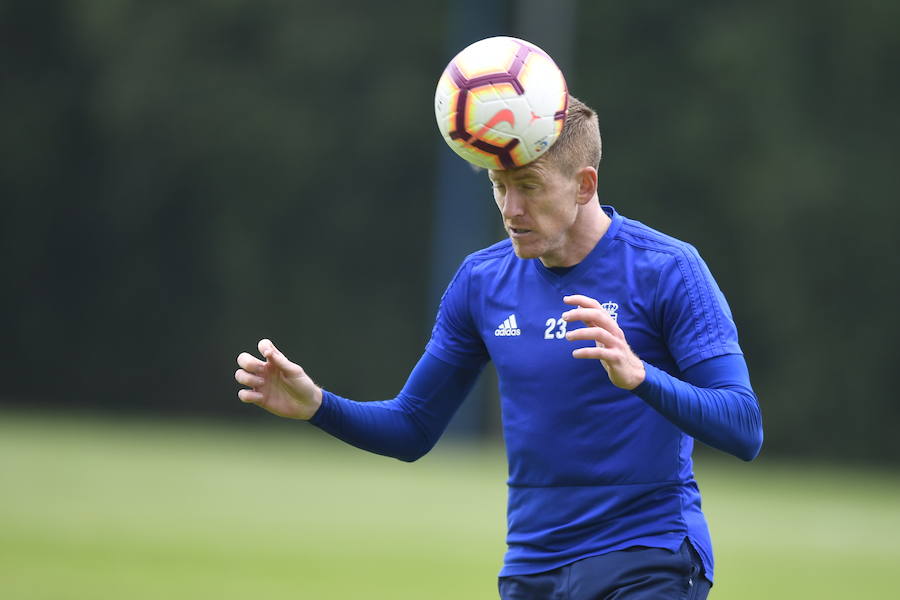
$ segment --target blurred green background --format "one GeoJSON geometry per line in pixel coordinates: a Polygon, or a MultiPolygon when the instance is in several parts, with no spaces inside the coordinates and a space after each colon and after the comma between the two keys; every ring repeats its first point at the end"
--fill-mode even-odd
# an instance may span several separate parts
{"type": "MultiPolygon", "coordinates": [[[[443,441],[431,454],[411,465],[360,452],[314,432],[298,437],[295,424],[253,426],[155,420],[87,419],[7,414],[0,424],[0,476],[5,486],[0,501],[0,587],[4,598],[43,600],[100,600],[176,598],[356,599],[496,599],[496,577],[504,551],[505,463],[499,444],[443,441]]],[[[900,562],[900,474],[882,469],[841,467],[762,458],[752,467],[720,455],[704,454],[697,458],[696,470],[717,553],[716,582],[710,597],[739,600],[764,598],[801,599],[894,598],[897,591],[896,567],[900,562]]]]}
{"type": "Polygon", "coordinates": [[[294,2],[219,0],[181,2],[0,0],[0,252],[0,368],[5,386],[0,395],[0,596],[14,598],[217,597],[492,597],[503,548],[504,468],[494,395],[489,391],[470,400],[464,430],[418,464],[405,465],[349,449],[301,424],[282,423],[235,400],[234,357],[269,335],[328,389],[362,401],[394,396],[424,346],[449,265],[503,236],[487,186],[441,169],[456,160],[437,135],[431,104],[436,78],[454,52],[484,35],[517,34],[545,47],[563,66],[572,92],[599,111],[604,144],[599,196],[621,212],[697,245],[732,305],[764,416],[766,436],[762,457],[752,465],[700,450],[698,469],[719,560],[714,598],[889,597],[888,565],[900,563],[900,398],[892,381],[900,323],[900,215],[896,141],[900,135],[900,4],[893,2],[565,2],[509,1],[294,2]],[[459,204],[455,220],[434,204],[443,193],[459,204]]]}

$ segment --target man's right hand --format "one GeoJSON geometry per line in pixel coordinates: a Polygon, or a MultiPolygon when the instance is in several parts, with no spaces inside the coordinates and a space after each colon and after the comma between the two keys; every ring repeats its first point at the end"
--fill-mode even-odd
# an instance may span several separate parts
{"type": "Polygon", "coordinates": [[[258,343],[258,350],[265,360],[261,360],[244,351],[237,358],[237,362],[240,367],[235,374],[235,381],[251,389],[242,389],[237,393],[242,402],[255,404],[276,415],[288,418],[308,420],[315,414],[322,402],[322,391],[311,379],[300,366],[290,361],[266,338],[258,343]]]}

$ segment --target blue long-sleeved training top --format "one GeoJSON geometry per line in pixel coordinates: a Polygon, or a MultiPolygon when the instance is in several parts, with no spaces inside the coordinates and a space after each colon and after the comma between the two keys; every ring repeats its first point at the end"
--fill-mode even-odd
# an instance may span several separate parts
{"type": "Polygon", "coordinates": [[[509,462],[508,549],[500,576],[540,572],[590,556],[638,545],[676,549],[688,537],[703,560],[707,578],[713,579],[713,561],[708,529],[700,507],[700,494],[692,472],[691,452],[694,438],[748,461],[758,453],[762,439],[761,419],[728,305],[695,249],[603,207],[613,220],[608,231],[584,261],[567,270],[546,269],[538,260],[517,259],[507,240],[468,257],[443,296],[430,343],[398,397],[382,402],[356,403],[327,392],[311,423],[360,448],[410,461],[431,449],[488,359],[494,362],[499,376],[504,434],[509,462]],[[573,359],[570,351],[589,342],[567,342],[563,296],[577,293],[593,297],[617,320],[634,352],[645,361],[647,379],[632,392],[613,387],[599,362],[573,359]]]}

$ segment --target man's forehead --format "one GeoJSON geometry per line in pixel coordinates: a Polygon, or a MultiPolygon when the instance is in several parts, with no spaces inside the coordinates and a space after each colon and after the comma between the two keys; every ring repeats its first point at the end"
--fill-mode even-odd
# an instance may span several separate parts
{"type": "Polygon", "coordinates": [[[547,170],[540,164],[532,163],[528,165],[511,169],[501,170],[489,170],[488,174],[491,179],[509,178],[514,180],[532,177],[543,177],[547,170]]]}

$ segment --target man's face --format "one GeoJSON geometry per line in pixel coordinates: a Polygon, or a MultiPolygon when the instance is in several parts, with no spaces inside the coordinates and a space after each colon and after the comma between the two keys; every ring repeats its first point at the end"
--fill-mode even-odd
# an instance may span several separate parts
{"type": "Polygon", "coordinates": [[[576,176],[567,177],[552,165],[539,163],[511,170],[491,170],[488,175],[493,185],[494,197],[502,216],[505,228],[512,242],[515,253],[520,258],[544,258],[551,259],[562,254],[568,238],[567,233],[574,223],[578,213],[576,176]]]}

